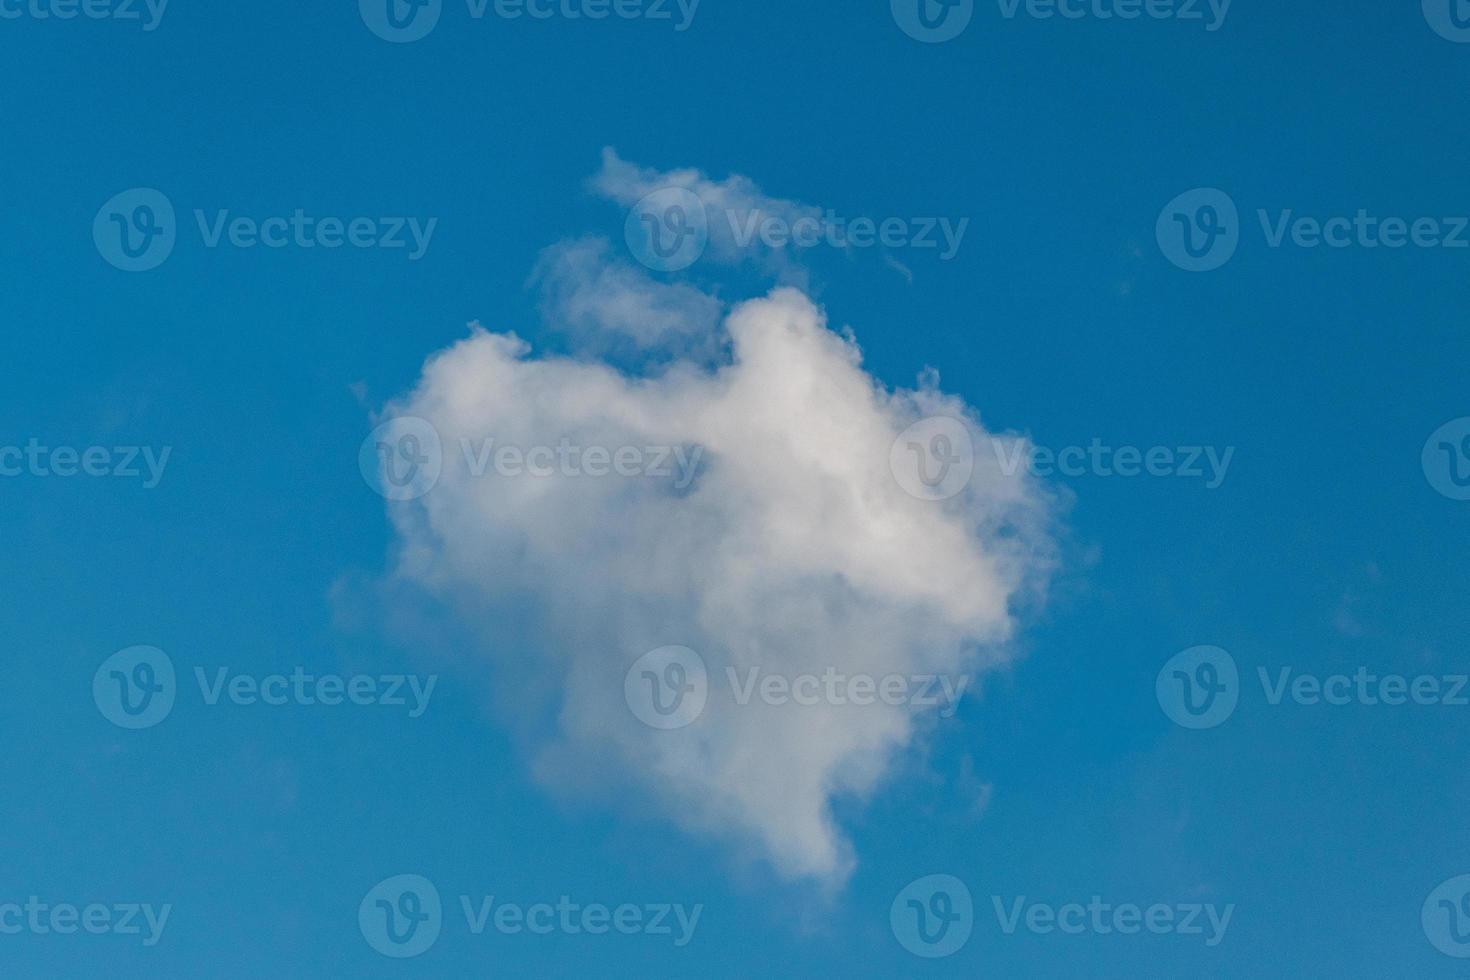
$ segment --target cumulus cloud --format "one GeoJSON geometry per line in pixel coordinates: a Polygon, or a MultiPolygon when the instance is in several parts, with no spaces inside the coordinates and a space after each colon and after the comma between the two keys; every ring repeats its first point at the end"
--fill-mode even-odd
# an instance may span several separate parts
{"type": "MultiPolygon", "coordinates": [[[[786,286],[735,306],[716,328],[713,304],[687,292],[654,294],[600,245],[583,242],[547,253],[556,305],[572,320],[681,349],[712,334],[726,354],[714,364],[679,355],[655,374],[622,371],[596,359],[538,356],[516,335],[482,330],[428,359],[416,388],[386,411],[430,421],[444,445],[443,471],[430,493],[389,504],[398,539],[395,577],[445,599],[483,629],[483,651],[528,691],[518,709],[539,719],[529,726],[537,774],[556,787],[576,786],[591,773],[626,784],[689,832],[723,839],[792,879],[841,883],[857,858],[833,815],[833,801],[872,794],[934,721],[934,710],[912,704],[780,704],[734,698],[725,669],[779,674],[978,675],[1010,660],[1018,608],[1040,597],[1052,559],[1046,496],[1024,472],[1005,476],[998,461],[1013,455],[1015,439],[987,434],[976,411],[926,377],[913,389],[889,389],[865,371],[854,338],[829,328],[824,313],[803,292],[786,286]],[[702,712],[687,727],[661,731],[640,721],[625,698],[624,677],[640,655],[671,644],[693,649],[708,665],[709,693],[702,712]],[[921,499],[895,478],[890,451],[911,424],[936,415],[961,421],[975,440],[974,471],[962,490],[944,500],[921,499]],[[527,465],[510,471],[488,461],[512,446],[527,465]],[[589,475],[588,447],[605,449],[598,475],[589,475]],[[661,451],[668,474],[651,472],[661,451]],[[627,467],[608,466],[623,451],[627,467]]],[[[622,201],[637,200],[651,177],[614,157],[606,161],[598,184],[622,201]]],[[[753,185],[733,177],[721,193],[751,195],[753,185]]]]}

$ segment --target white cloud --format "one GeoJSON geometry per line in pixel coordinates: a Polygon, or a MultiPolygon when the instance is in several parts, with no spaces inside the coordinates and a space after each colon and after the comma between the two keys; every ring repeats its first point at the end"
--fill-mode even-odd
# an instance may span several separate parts
{"type": "Polygon", "coordinates": [[[606,239],[587,238],[555,245],[543,252],[532,278],[542,289],[542,312],[551,327],[569,335],[583,352],[612,355],[628,348],[642,351],[656,348],[671,356],[706,356],[711,354],[724,304],[717,299],[688,284],[659,282],[626,260],[613,257],[606,239]]]}
{"type": "Polygon", "coordinates": [[[724,667],[761,665],[766,672],[977,673],[1007,661],[1016,604],[1035,597],[1048,569],[1047,505],[1027,477],[1003,477],[975,413],[931,385],[891,393],[863,370],[854,342],[832,331],[807,296],[789,287],[736,307],[725,323],[732,360],[714,370],[681,362],[653,378],[628,376],[599,363],[535,357],[515,336],[480,331],[429,360],[417,389],[389,412],[430,419],[445,442],[445,467],[437,487],[419,500],[390,505],[401,546],[397,575],[497,620],[531,617],[526,651],[510,655],[496,626],[483,639],[487,655],[508,657],[507,673],[554,695],[556,719],[536,736],[537,772],[556,785],[575,784],[587,770],[627,780],[684,828],[731,841],[791,878],[841,882],[856,860],[832,813],[834,798],[870,794],[926,726],[925,710],[908,706],[802,706],[735,703],[724,687],[724,667]],[[651,477],[473,476],[457,447],[493,438],[496,446],[703,446],[698,477],[688,488],[651,477]],[[635,719],[624,701],[623,674],[640,654],[673,643],[699,651],[710,667],[711,695],[702,716],[686,729],[656,732],[635,719]],[[966,419],[976,437],[975,474],[963,493],[941,503],[905,493],[890,471],[890,446],[910,423],[933,414],[966,419]]]}
{"type": "Polygon", "coordinates": [[[612,201],[629,208],[651,193],[672,187],[683,188],[695,194],[705,205],[709,240],[708,257],[727,264],[753,259],[767,272],[790,284],[803,285],[806,273],[793,261],[794,251],[791,247],[773,248],[756,231],[763,220],[776,219],[791,227],[804,217],[821,221],[823,214],[821,208],[767,195],[750,179],[736,174],[718,182],[696,169],[685,168],[668,171],[645,168],[621,159],[614,149],[603,150],[601,171],[590,182],[595,191],[612,201]]]}

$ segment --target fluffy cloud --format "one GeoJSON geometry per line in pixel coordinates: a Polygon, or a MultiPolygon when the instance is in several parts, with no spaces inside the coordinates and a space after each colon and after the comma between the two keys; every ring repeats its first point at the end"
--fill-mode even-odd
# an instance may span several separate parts
{"type": "MultiPolygon", "coordinates": [[[[732,698],[725,668],[781,674],[977,674],[1007,662],[1019,606],[1039,597],[1051,560],[1045,495],[1025,474],[1003,475],[976,413],[928,377],[914,390],[889,390],[864,371],[855,341],[828,328],[823,312],[797,289],[783,288],[736,306],[716,331],[709,306],[691,292],[668,304],[596,244],[551,253],[558,309],[583,309],[583,324],[682,344],[713,330],[728,356],[715,365],[677,356],[653,376],[620,371],[598,360],[538,357],[516,336],[478,330],[428,361],[416,389],[387,411],[432,422],[444,445],[444,470],[432,492],[389,505],[399,542],[395,576],[446,599],[484,629],[483,650],[527,691],[519,710],[543,716],[529,723],[537,773],[556,786],[577,785],[589,773],[627,783],[688,831],[725,839],[790,878],[838,883],[851,871],[856,855],[832,816],[834,799],[871,794],[928,726],[933,711],[908,704],[771,704],[732,698]],[[641,654],[675,643],[698,652],[710,669],[708,702],[693,724],[665,732],[640,722],[625,699],[624,677],[641,654]],[[919,499],[895,479],[889,452],[908,426],[933,415],[963,420],[975,438],[974,472],[962,491],[942,501],[919,499]],[[638,449],[641,466],[596,477],[564,462],[566,448],[638,449]],[[482,466],[497,449],[540,446],[541,475],[482,466]],[[658,447],[678,447],[667,478],[645,472],[658,447]]],[[[599,181],[621,201],[641,195],[644,173],[612,158],[599,181]]]]}
{"type": "Polygon", "coordinates": [[[730,265],[752,259],[772,275],[789,284],[805,283],[805,272],[795,263],[791,247],[773,249],[754,230],[766,219],[779,219],[790,227],[803,218],[821,220],[823,212],[817,207],[767,195],[750,179],[736,174],[718,182],[698,170],[689,168],[667,171],[645,168],[621,159],[614,149],[604,149],[601,170],[590,182],[594,191],[614,202],[629,208],[649,194],[670,188],[682,188],[695,194],[704,205],[709,236],[708,258],[730,265]]]}
{"type": "Polygon", "coordinates": [[[542,311],[549,325],[569,336],[581,351],[608,355],[656,349],[667,356],[692,358],[712,355],[723,303],[689,284],[659,282],[626,260],[613,258],[607,239],[588,238],[555,245],[544,252],[531,278],[542,290],[542,311]]]}

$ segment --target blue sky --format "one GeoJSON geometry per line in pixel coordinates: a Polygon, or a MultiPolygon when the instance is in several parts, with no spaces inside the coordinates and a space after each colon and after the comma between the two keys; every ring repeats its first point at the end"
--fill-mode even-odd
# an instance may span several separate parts
{"type": "MultiPolygon", "coordinates": [[[[888,5],[702,1],[684,31],[671,19],[476,18],[456,0],[421,40],[391,44],[372,33],[356,4],[168,5],[159,21],[37,18],[35,5],[0,0],[0,55],[9,66],[0,193],[0,447],[104,447],[109,471],[135,446],[138,475],[60,476],[65,457],[0,478],[0,620],[8,652],[0,902],[172,906],[162,935],[0,933],[0,970],[8,976],[237,977],[540,975],[1453,976],[1467,947],[1437,933],[1438,885],[1470,872],[1469,783],[1459,770],[1470,706],[1271,699],[1280,674],[1433,677],[1444,696],[1466,672],[1469,504],[1455,483],[1470,409],[1465,249],[1372,246],[1355,228],[1342,248],[1270,242],[1283,219],[1430,219],[1442,243],[1467,216],[1465,98],[1470,46],[1439,35],[1419,5],[1233,4],[1216,31],[1204,20],[1042,17],[979,2],[961,34],[932,45],[908,36],[888,5]],[[577,550],[496,560],[497,577],[456,567],[508,519],[492,508],[431,556],[475,610],[417,590],[397,566],[420,510],[389,504],[362,477],[358,451],[385,411],[421,389],[425,359],[467,338],[467,323],[632,373],[660,378],[668,360],[721,363],[723,334],[647,345],[558,324],[546,250],[601,239],[593,266],[626,271],[682,318],[798,286],[862,349],[862,370],[884,386],[910,388],[926,368],[993,433],[1023,434],[1035,446],[1234,451],[1221,478],[1039,472],[1023,492],[1049,509],[1045,600],[1013,582],[1014,631],[994,660],[947,660],[977,675],[952,718],[924,718],[862,799],[836,794],[831,819],[852,866],[799,873],[809,851],[741,837],[775,818],[698,829],[670,786],[601,775],[592,735],[556,740],[566,630],[625,659],[681,636],[623,649],[616,590],[575,578],[577,550]],[[718,186],[854,218],[969,221],[952,259],[914,246],[770,249],[722,262],[717,240],[688,270],[648,272],[624,237],[630,203],[595,185],[607,149],[664,180],[690,167],[718,186]],[[424,711],[387,704],[209,704],[194,670],[247,675],[436,676],[424,711]],[[702,907],[693,935],[471,932],[459,905],[498,902],[702,907]],[[995,906],[1084,904],[1234,907],[1224,936],[1005,930],[995,906]],[[425,248],[209,246],[193,215],[289,219],[297,210],[388,234],[396,218],[435,222],[425,248]],[[357,912],[379,882],[421,874],[444,900],[438,940],[412,959],[375,952],[357,912]],[[139,645],[164,650],[178,674],[168,717],[137,731],[110,722],[92,685],[108,657],[139,645]],[[1207,644],[1236,665],[1234,712],[1209,729],[1175,724],[1155,683],[1175,655],[1207,644]],[[931,874],[962,881],[973,899],[969,939],[943,957],[913,956],[894,899],[931,874]],[[133,188],[157,189],[174,209],[172,252],[155,269],[128,273],[98,250],[93,222],[134,218],[133,188]],[[1206,227],[1199,187],[1223,193],[1237,210],[1230,257],[1212,271],[1187,272],[1162,227],[1206,227]],[[587,590],[552,588],[546,568],[587,590]]],[[[715,450],[690,507],[755,463],[715,450]]],[[[853,422],[835,410],[787,420],[806,432],[853,422]]],[[[916,519],[944,535],[955,512],[962,495],[916,519]]],[[[920,536],[902,554],[919,569],[945,549],[920,536]]],[[[835,633],[811,655],[840,667],[850,652],[835,633]]],[[[763,773],[794,767],[795,746],[758,756],[763,773]]],[[[940,569],[940,601],[981,585],[940,569]]],[[[621,490],[595,502],[616,530],[621,490]]],[[[570,400],[591,375],[551,391],[570,400]]]]}

